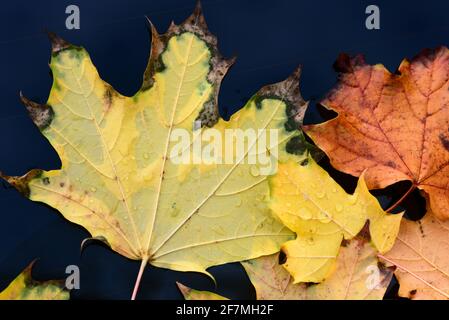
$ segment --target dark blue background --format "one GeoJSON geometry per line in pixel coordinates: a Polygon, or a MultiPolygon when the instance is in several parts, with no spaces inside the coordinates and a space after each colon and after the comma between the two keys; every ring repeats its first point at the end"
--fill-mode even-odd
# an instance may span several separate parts
{"type": "MultiPolygon", "coordinates": [[[[288,76],[300,62],[304,66],[301,87],[305,99],[313,101],[305,121],[318,121],[320,116],[314,111],[316,103],[335,83],[336,75],[331,66],[340,52],[364,53],[370,63],[382,62],[393,72],[404,57],[412,57],[423,48],[447,45],[449,41],[448,2],[428,0],[419,4],[415,1],[286,1],[203,0],[203,9],[211,31],[218,36],[220,49],[224,56],[238,55],[238,60],[225,79],[220,96],[221,113],[226,116],[242,106],[249,97],[263,85],[281,80],[288,76]],[[365,7],[370,4],[377,4],[381,11],[381,30],[370,31],[365,28],[365,7]]],[[[0,169],[10,175],[20,175],[32,168],[55,169],[61,165],[55,152],[33,124],[18,99],[19,89],[36,102],[45,102],[51,85],[48,66],[50,45],[42,30],[47,29],[56,32],[66,39],[87,49],[103,78],[123,94],[132,95],[140,86],[149,50],[149,36],[144,16],[148,16],[161,33],[165,31],[171,20],[179,23],[193,11],[194,0],[135,1],[63,1],[59,0],[23,1],[16,0],[9,3],[2,2],[0,14],[0,169]],[[65,30],[65,7],[70,4],[77,4],[81,11],[81,30],[65,30]]],[[[0,291],[31,261],[40,258],[33,271],[37,279],[65,278],[65,267],[70,264],[79,265],[81,270],[81,289],[72,292],[72,298],[129,299],[140,263],[128,260],[102,246],[90,245],[80,255],[80,242],[89,236],[85,230],[66,221],[52,208],[25,199],[12,189],[0,188],[0,291]]],[[[156,299],[181,298],[175,284],[176,280],[200,289],[214,290],[214,283],[200,274],[174,272],[150,267],[144,273],[139,298],[156,299]]],[[[218,292],[232,298],[254,298],[254,291],[239,264],[211,268],[218,284],[218,292]]]]}

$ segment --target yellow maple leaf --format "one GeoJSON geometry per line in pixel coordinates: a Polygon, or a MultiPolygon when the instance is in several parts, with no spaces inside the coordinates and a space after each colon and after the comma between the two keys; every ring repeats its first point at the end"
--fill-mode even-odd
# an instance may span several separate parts
{"type": "Polygon", "coordinates": [[[342,240],[352,238],[358,234],[368,219],[370,223],[369,227],[372,240],[376,248],[381,252],[386,252],[392,247],[398,232],[402,214],[389,214],[385,213],[376,199],[368,190],[362,175],[359,179],[356,190],[352,196],[348,194],[310,157],[299,164],[291,161],[279,165],[277,174],[270,177],[271,197],[271,208],[286,226],[297,234],[297,238],[284,244],[282,250],[285,254],[287,259],[284,266],[292,275],[295,283],[302,282],[322,282],[333,271],[342,240]]]}
{"type": "Polygon", "coordinates": [[[51,280],[43,282],[40,282],[33,280],[31,274],[33,263],[31,263],[28,267],[11,282],[4,290],[0,292],[0,300],[68,300],[70,297],[69,291],[65,287],[64,281],[55,280],[51,280]]]}
{"type": "MultiPolygon", "coordinates": [[[[233,115],[228,122],[218,117],[217,97],[222,78],[233,61],[223,59],[218,51],[215,38],[208,30],[199,5],[193,14],[181,25],[172,24],[166,34],[159,35],[153,25],[151,54],[142,87],[133,97],[123,96],[101,79],[86,50],[68,43],[52,34],[53,51],[50,65],[54,80],[47,104],[41,105],[22,98],[34,121],[57,152],[62,162],[62,168],[49,171],[33,170],[21,177],[2,176],[31,200],[45,203],[59,210],[65,218],[86,228],[93,237],[107,243],[112,249],[129,258],[142,261],[133,298],[146,263],[179,271],[196,271],[205,273],[209,266],[249,259],[277,252],[281,244],[293,237],[292,232],[272,216],[266,200],[269,196],[269,188],[264,165],[276,165],[278,161],[301,160],[306,150],[303,133],[298,130],[307,104],[300,96],[298,85],[300,69],[285,81],[265,87],[252,97],[243,109],[233,115]],[[257,133],[254,139],[244,140],[246,151],[241,154],[234,148],[224,156],[232,158],[230,163],[176,162],[172,159],[184,151],[173,137],[174,132],[183,132],[192,137],[192,143],[183,146],[189,148],[199,137],[225,135],[227,130],[252,131],[257,133]],[[261,139],[260,131],[276,130],[278,143],[271,144],[263,150],[255,149],[261,139]],[[246,161],[255,154],[263,155],[269,163],[246,161]]],[[[229,145],[235,146],[239,143],[235,138],[229,145]]]]}

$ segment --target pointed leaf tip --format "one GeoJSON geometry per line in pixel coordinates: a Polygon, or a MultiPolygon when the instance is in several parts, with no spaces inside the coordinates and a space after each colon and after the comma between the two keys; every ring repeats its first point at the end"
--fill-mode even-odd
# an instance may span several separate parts
{"type": "Polygon", "coordinates": [[[290,77],[298,81],[299,81],[302,71],[302,65],[300,65],[302,64],[298,65],[290,77]]]}
{"type": "Polygon", "coordinates": [[[193,17],[194,16],[198,18],[202,16],[203,15],[201,2],[202,1],[198,0],[196,2],[195,8],[193,13],[193,17]]]}
{"type": "Polygon", "coordinates": [[[70,43],[60,37],[55,33],[53,32],[47,31],[47,34],[50,40],[52,47],[52,53],[55,54],[59,53],[59,52],[72,46],[70,43]]]}
{"type": "Polygon", "coordinates": [[[208,27],[202,9],[201,3],[202,2],[198,1],[193,12],[181,25],[181,27],[186,29],[189,30],[194,30],[199,31],[207,35],[212,36],[208,30],[208,27]]]}
{"type": "Polygon", "coordinates": [[[234,56],[228,59],[226,59],[226,63],[228,67],[228,69],[236,62],[237,58],[237,56],[234,56]]]}
{"type": "Polygon", "coordinates": [[[0,178],[4,179],[6,181],[23,195],[28,198],[30,194],[30,190],[28,184],[31,180],[38,177],[42,174],[42,170],[37,169],[33,169],[24,175],[20,177],[14,176],[10,176],[6,175],[1,172],[0,173],[0,178]]]}
{"type": "Polygon", "coordinates": [[[301,121],[307,106],[307,102],[303,100],[299,88],[299,81],[301,74],[302,66],[298,66],[292,74],[284,80],[264,87],[257,93],[261,96],[276,96],[280,98],[293,106],[292,110],[295,115],[302,110],[301,121]]]}
{"type": "Polygon", "coordinates": [[[89,242],[99,242],[104,245],[105,245],[110,248],[111,247],[109,243],[105,237],[101,236],[97,236],[95,237],[88,237],[84,239],[81,243],[80,248],[80,254],[82,254],[85,248],[86,249],[87,247],[89,242]]]}
{"type": "Polygon", "coordinates": [[[54,116],[54,112],[51,106],[44,104],[40,104],[32,101],[23,95],[22,91],[20,91],[19,95],[22,103],[26,108],[32,120],[41,131],[48,127],[52,121],[54,116]]]}
{"type": "Polygon", "coordinates": [[[365,58],[363,55],[359,54],[360,55],[351,56],[345,53],[340,53],[333,65],[333,69],[334,68],[336,72],[343,73],[349,73],[354,72],[354,70],[358,67],[365,65],[365,58]]]}
{"type": "Polygon", "coordinates": [[[188,293],[192,290],[190,288],[177,281],[176,280],[176,284],[178,288],[184,297],[189,294],[188,293]]]}
{"type": "Polygon", "coordinates": [[[155,26],[152,22],[149,17],[145,15],[145,17],[150,28],[151,35],[154,37],[154,36],[159,37],[159,34],[155,26]]]}

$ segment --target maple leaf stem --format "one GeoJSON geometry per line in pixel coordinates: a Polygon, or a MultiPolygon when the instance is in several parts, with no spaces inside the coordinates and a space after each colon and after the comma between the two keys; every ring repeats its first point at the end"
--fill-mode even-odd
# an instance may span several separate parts
{"type": "Polygon", "coordinates": [[[134,287],[132,295],[131,300],[135,300],[137,295],[142,277],[144,271],[149,259],[150,258],[146,257],[141,262],[140,268],[138,273],[136,281],[134,287]]]}
{"type": "Polygon", "coordinates": [[[385,211],[389,213],[399,205],[411,192],[415,190],[416,186],[417,185],[413,184],[411,186],[403,196],[387,209],[385,211]]]}

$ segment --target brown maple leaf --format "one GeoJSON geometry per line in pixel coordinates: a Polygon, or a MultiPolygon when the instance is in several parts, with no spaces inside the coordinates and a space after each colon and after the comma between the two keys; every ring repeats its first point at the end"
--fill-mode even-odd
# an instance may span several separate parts
{"type": "Polygon", "coordinates": [[[341,55],[335,65],[340,74],[338,84],[321,103],[326,107],[339,113],[336,118],[321,124],[306,126],[305,129],[317,145],[326,152],[335,168],[358,177],[366,169],[365,179],[369,188],[383,188],[396,182],[404,180],[412,181],[412,185],[407,194],[415,188],[423,190],[429,200],[431,209],[440,220],[449,218],[449,199],[448,194],[449,172],[449,51],[445,46],[434,50],[425,50],[410,61],[404,60],[399,67],[397,74],[392,74],[382,65],[368,65],[360,55],[350,59],[347,55],[341,55]]]}

